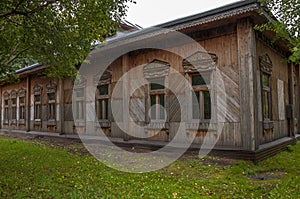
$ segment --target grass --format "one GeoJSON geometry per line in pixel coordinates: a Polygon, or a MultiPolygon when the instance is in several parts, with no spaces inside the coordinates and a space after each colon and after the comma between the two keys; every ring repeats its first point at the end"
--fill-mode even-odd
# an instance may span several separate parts
{"type": "Polygon", "coordinates": [[[194,157],[189,156],[177,161],[168,167],[159,171],[141,174],[132,174],[120,172],[107,167],[89,155],[74,154],[62,149],[54,149],[43,144],[0,138],[0,198],[296,198],[300,198],[300,143],[289,148],[289,150],[256,165],[250,162],[240,161],[231,166],[223,166],[219,164],[212,164],[219,158],[209,157],[204,162],[194,157]]]}

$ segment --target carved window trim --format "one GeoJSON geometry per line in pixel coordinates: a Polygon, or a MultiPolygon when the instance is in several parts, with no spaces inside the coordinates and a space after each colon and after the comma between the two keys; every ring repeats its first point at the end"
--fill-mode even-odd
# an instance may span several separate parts
{"type": "Polygon", "coordinates": [[[206,72],[210,71],[215,70],[218,59],[217,55],[213,53],[211,53],[200,51],[195,52],[195,53],[184,59],[182,63],[185,73],[191,73],[206,72]]]}
{"type": "MultiPolygon", "coordinates": [[[[203,110],[200,114],[200,118],[194,118],[193,106],[193,102],[189,103],[189,116],[189,122],[187,122],[187,129],[194,130],[203,130],[207,131],[211,122],[212,121],[216,121],[216,114],[215,110],[213,106],[215,100],[215,96],[213,92],[213,84],[210,82],[213,82],[213,74],[216,69],[218,60],[217,54],[200,51],[198,51],[193,54],[185,59],[184,59],[182,64],[185,72],[186,77],[189,81],[193,89],[194,90],[188,94],[192,97],[189,99],[193,100],[193,92],[199,92],[199,98],[203,99],[204,94],[200,94],[200,92],[203,93],[209,90],[211,108],[210,109],[210,119],[205,119],[203,110]],[[209,81],[210,85],[202,85],[192,86],[192,76],[204,75],[209,74],[210,79],[209,81]]],[[[216,128],[212,127],[212,130],[216,128]]],[[[200,109],[200,104],[199,107],[200,109]]]]}
{"type": "MultiPolygon", "coordinates": [[[[156,102],[160,103],[161,99],[160,99],[162,95],[163,97],[165,110],[168,110],[168,100],[167,89],[168,77],[170,69],[170,64],[167,62],[161,60],[155,59],[153,61],[148,64],[144,66],[143,70],[144,76],[148,81],[150,83],[146,87],[145,94],[146,92],[145,118],[145,122],[147,125],[147,129],[167,129],[169,128],[168,119],[168,113],[164,115],[164,119],[158,118],[151,119],[151,113],[149,113],[149,112],[151,105],[151,96],[155,96],[155,102],[156,102]],[[163,89],[151,90],[151,84],[157,82],[157,80],[163,81],[164,87],[163,89]]],[[[158,112],[161,112],[158,109],[159,105],[155,107],[156,113],[156,117],[158,116],[158,112]]]]}
{"type": "Polygon", "coordinates": [[[263,126],[264,130],[273,129],[273,117],[272,96],[272,75],[273,65],[271,60],[267,53],[263,55],[259,56],[260,77],[261,81],[261,98],[262,110],[263,126]],[[267,84],[264,84],[266,80],[267,84]]]}

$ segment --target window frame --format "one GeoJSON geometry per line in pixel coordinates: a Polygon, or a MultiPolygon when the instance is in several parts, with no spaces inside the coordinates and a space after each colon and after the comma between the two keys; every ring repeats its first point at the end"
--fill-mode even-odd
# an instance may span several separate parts
{"type": "Polygon", "coordinates": [[[35,124],[40,124],[42,120],[42,102],[43,98],[42,94],[43,88],[41,85],[37,84],[36,86],[35,84],[33,96],[34,100],[33,98],[34,104],[34,116],[33,114],[35,124]],[[37,101],[38,96],[39,96],[39,100],[37,101]]]}
{"type": "MultiPolygon", "coordinates": [[[[149,93],[148,92],[149,100],[149,104],[150,104],[149,108],[151,108],[152,104],[152,100],[151,96],[155,96],[155,104],[161,105],[161,96],[163,96],[164,102],[163,107],[164,105],[164,109],[167,109],[167,101],[166,82],[166,78],[164,77],[157,77],[159,78],[154,78],[148,79],[149,83],[148,85],[148,89],[149,93]],[[151,87],[152,83],[156,83],[154,82],[158,80],[162,81],[164,85],[162,86],[165,88],[161,89],[151,89],[151,87]]],[[[148,110],[146,114],[150,117],[149,118],[150,123],[153,122],[159,122],[164,121],[167,119],[167,115],[169,114],[166,114],[160,110],[160,106],[156,106],[154,107],[155,113],[155,118],[152,118],[152,113],[148,110]],[[163,113],[163,118],[161,117],[161,113],[163,113]]],[[[160,83],[159,85],[161,86],[160,83]]],[[[151,110],[153,110],[152,108],[151,110]]]]}
{"type": "Polygon", "coordinates": [[[23,88],[21,88],[18,92],[18,103],[19,113],[19,117],[18,119],[20,124],[24,124],[25,123],[26,115],[26,90],[23,88]],[[23,102],[20,100],[23,99],[23,102]]]}
{"type": "Polygon", "coordinates": [[[9,101],[10,95],[6,90],[3,95],[3,100],[4,98],[3,103],[4,110],[3,115],[3,122],[4,124],[8,124],[10,119],[9,109],[10,103],[10,99],[9,101]]]}
{"type": "Polygon", "coordinates": [[[272,93],[272,73],[273,65],[271,60],[267,53],[259,57],[260,78],[261,88],[261,113],[263,125],[263,129],[266,130],[273,129],[274,125],[273,124],[273,112],[272,93]],[[269,86],[264,85],[264,76],[268,76],[268,80],[269,86]],[[264,94],[267,93],[267,98],[269,99],[267,102],[267,106],[265,103],[264,94]],[[265,117],[265,109],[266,105],[268,108],[268,117],[265,117]]]}
{"type": "Polygon", "coordinates": [[[110,120],[110,110],[109,106],[110,102],[110,84],[108,83],[102,83],[97,86],[96,104],[97,121],[98,120],[100,122],[109,122],[110,120]],[[102,95],[100,91],[101,87],[104,87],[102,86],[107,86],[107,94],[102,95]],[[103,107],[100,111],[100,103],[102,103],[102,108],[104,103],[106,102],[105,107],[103,110],[103,107]],[[99,115],[100,112],[101,118],[99,115]],[[104,111],[105,108],[106,111],[104,111]]]}
{"type": "Polygon", "coordinates": [[[12,92],[11,90],[11,96],[10,101],[11,101],[10,105],[11,113],[11,122],[12,124],[16,124],[17,120],[17,93],[14,89],[12,92]]]}
{"type": "Polygon", "coordinates": [[[76,88],[75,91],[75,100],[74,98],[76,108],[75,109],[76,111],[74,120],[77,122],[81,122],[85,121],[85,88],[83,87],[79,87],[81,88],[76,88]],[[77,93],[80,91],[82,91],[83,95],[83,96],[78,97],[77,93]],[[76,106],[79,104],[81,104],[80,106],[76,106]],[[80,107],[82,108],[79,108],[80,107]]]}
{"type": "Polygon", "coordinates": [[[210,123],[210,122],[213,118],[212,98],[211,91],[212,90],[211,88],[212,72],[210,71],[205,71],[207,72],[195,73],[190,73],[189,75],[191,86],[192,84],[193,91],[191,91],[192,99],[192,104],[191,102],[192,110],[192,121],[196,122],[205,123],[210,123]],[[204,75],[209,75],[209,85],[205,84],[208,82],[204,82],[206,83],[202,85],[193,85],[192,80],[193,77],[196,76],[201,76],[204,75]],[[210,102],[209,101],[210,107],[210,118],[205,118],[205,101],[204,92],[209,92],[210,102]],[[194,115],[194,104],[193,99],[194,101],[193,94],[194,92],[197,98],[196,92],[200,93],[199,94],[199,99],[197,99],[198,104],[199,118],[195,118],[194,115]]]}
{"type": "Polygon", "coordinates": [[[48,121],[47,125],[56,125],[57,115],[57,84],[55,82],[51,81],[46,85],[47,91],[46,89],[47,97],[47,121],[48,121]],[[53,100],[51,95],[54,95],[54,99],[53,100]]]}

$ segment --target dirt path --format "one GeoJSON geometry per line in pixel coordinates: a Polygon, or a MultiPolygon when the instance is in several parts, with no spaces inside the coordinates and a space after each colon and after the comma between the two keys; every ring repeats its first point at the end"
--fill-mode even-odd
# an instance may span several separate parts
{"type": "MultiPolygon", "coordinates": [[[[57,149],[66,150],[71,153],[75,154],[84,155],[91,155],[87,149],[85,148],[80,139],[63,138],[57,137],[38,135],[19,133],[14,133],[0,132],[0,138],[20,140],[29,141],[34,143],[41,144],[48,147],[57,149]]],[[[203,159],[198,159],[198,152],[191,152],[182,156],[179,160],[186,161],[195,160],[199,161],[203,161],[204,164],[210,165],[214,164],[222,166],[231,166],[237,164],[237,160],[212,156],[208,156],[203,159]]],[[[126,150],[135,153],[144,153],[151,152],[151,149],[122,147],[126,150]]]]}

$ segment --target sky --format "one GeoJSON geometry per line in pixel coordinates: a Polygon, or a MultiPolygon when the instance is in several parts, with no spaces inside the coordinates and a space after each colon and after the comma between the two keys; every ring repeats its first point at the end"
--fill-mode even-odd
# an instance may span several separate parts
{"type": "Polygon", "coordinates": [[[177,19],[183,17],[199,13],[225,5],[233,2],[237,2],[239,0],[135,0],[137,4],[129,4],[129,9],[127,15],[126,20],[134,24],[136,24],[144,28],[157,25],[158,24],[166,22],[177,19]]]}

